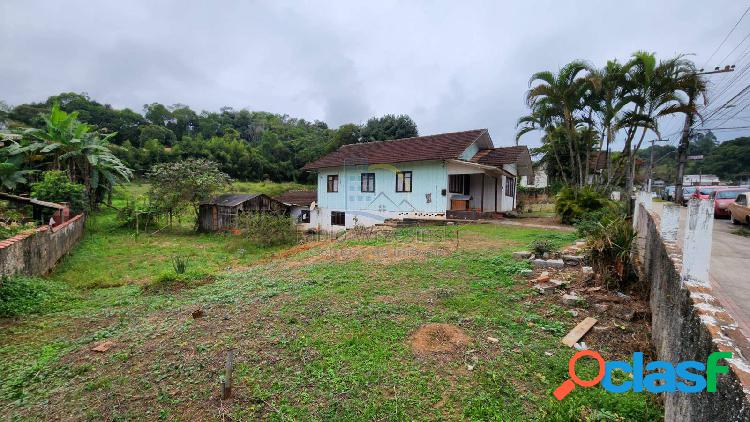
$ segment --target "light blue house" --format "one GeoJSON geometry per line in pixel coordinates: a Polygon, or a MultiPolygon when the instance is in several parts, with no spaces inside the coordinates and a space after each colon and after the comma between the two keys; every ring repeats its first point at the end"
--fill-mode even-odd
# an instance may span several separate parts
{"type": "Polygon", "coordinates": [[[519,176],[530,176],[532,172],[530,154],[525,146],[495,148],[487,129],[476,130],[393,140],[347,145],[305,166],[305,170],[317,172],[317,200],[310,209],[310,222],[305,226],[321,230],[332,230],[350,228],[357,224],[367,226],[381,223],[386,219],[469,219],[490,218],[500,213],[514,209],[516,202],[516,181],[519,176]]]}

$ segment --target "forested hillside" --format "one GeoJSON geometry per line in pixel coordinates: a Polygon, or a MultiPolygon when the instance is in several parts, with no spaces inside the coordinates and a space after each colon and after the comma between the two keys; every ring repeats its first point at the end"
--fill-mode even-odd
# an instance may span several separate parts
{"type": "MultiPolygon", "coordinates": [[[[692,160],[687,163],[685,174],[715,174],[723,181],[731,181],[736,180],[738,176],[747,174],[750,161],[750,137],[741,137],[719,143],[712,132],[699,133],[690,140],[689,155],[703,156],[703,160],[692,160]]],[[[654,150],[654,178],[666,180],[670,184],[674,183],[676,172],[676,147],[669,145],[655,145],[654,150]]],[[[639,151],[639,156],[644,162],[641,171],[643,178],[647,178],[648,167],[650,159],[651,147],[639,151]]]]}
{"type": "Polygon", "coordinates": [[[300,170],[303,165],[344,144],[417,136],[417,126],[408,115],[389,115],[371,118],[364,125],[346,124],[334,129],[320,121],[313,121],[261,111],[237,110],[225,106],[218,111],[195,111],[185,104],[166,105],[155,103],[144,105],[142,113],[127,109],[117,109],[89,98],[86,94],[63,93],[49,98],[44,102],[0,107],[0,125],[12,129],[44,126],[43,114],[48,114],[53,104],[58,103],[63,111],[70,112],[77,111],[79,120],[92,125],[102,133],[118,133],[112,139],[111,150],[138,174],[142,174],[154,164],[192,157],[205,158],[218,162],[222,171],[237,179],[254,181],[269,179],[275,181],[307,181],[310,175],[300,170]]]}

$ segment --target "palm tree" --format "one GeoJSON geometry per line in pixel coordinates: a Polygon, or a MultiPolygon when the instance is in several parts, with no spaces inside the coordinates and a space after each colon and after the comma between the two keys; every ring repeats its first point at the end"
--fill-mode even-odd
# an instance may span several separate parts
{"type": "Polygon", "coordinates": [[[527,94],[527,103],[532,111],[530,115],[519,119],[518,125],[522,127],[517,134],[517,138],[534,129],[552,129],[556,126],[561,126],[565,133],[566,144],[573,169],[572,176],[574,183],[581,187],[588,177],[584,168],[584,160],[581,155],[586,155],[586,151],[580,151],[578,125],[586,122],[585,101],[587,94],[591,89],[591,80],[580,74],[591,71],[591,66],[582,61],[574,61],[564,66],[557,74],[547,71],[535,73],[530,79],[530,88],[527,94]]]}
{"type": "Polygon", "coordinates": [[[701,117],[697,110],[697,101],[702,98],[704,107],[708,104],[707,96],[707,84],[704,78],[698,74],[694,64],[690,61],[684,60],[677,60],[674,64],[672,75],[672,79],[674,83],[675,90],[681,94],[681,102],[671,108],[676,112],[684,113],[686,117],[677,153],[678,167],[676,176],[675,191],[675,198],[682,198],[682,191],[684,168],[689,145],[691,130],[696,115],[701,117]]]}
{"type": "Polygon", "coordinates": [[[614,142],[623,110],[629,105],[633,103],[634,98],[630,95],[631,85],[626,76],[630,65],[622,65],[616,60],[610,60],[604,67],[592,72],[592,79],[597,81],[598,89],[593,90],[589,105],[595,112],[601,132],[599,149],[606,151],[606,185],[610,183],[612,178],[610,152],[610,145],[614,142]]]}
{"type": "Polygon", "coordinates": [[[632,192],[636,170],[636,155],[642,145],[646,135],[650,130],[660,139],[659,121],[661,117],[676,113],[685,112],[688,105],[681,97],[681,92],[685,92],[684,82],[681,82],[685,75],[695,74],[694,64],[680,56],[657,63],[654,53],[640,52],[633,53],[633,59],[629,62],[627,74],[631,92],[630,100],[634,104],[634,108],[625,112],[618,125],[626,130],[625,146],[621,158],[621,165],[625,166],[626,192],[632,192]],[[636,136],[640,130],[640,135],[635,143],[636,136]]]}

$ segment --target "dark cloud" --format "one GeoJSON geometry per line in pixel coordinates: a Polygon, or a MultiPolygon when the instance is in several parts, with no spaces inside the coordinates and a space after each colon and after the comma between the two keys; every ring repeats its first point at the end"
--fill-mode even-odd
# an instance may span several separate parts
{"type": "MultiPolygon", "coordinates": [[[[388,113],[410,113],[423,134],[487,126],[498,144],[513,143],[516,119],[525,112],[524,96],[530,74],[543,69],[556,70],[570,60],[584,58],[599,66],[612,57],[624,60],[635,50],[644,49],[665,57],[680,53],[696,53],[696,62],[706,59],[747,6],[734,1],[599,2],[582,2],[396,2],[218,2],[172,1],[87,2],[5,1],[0,7],[0,98],[11,104],[41,100],[60,91],[86,92],[99,101],[140,111],[145,102],[184,103],[196,109],[216,110],[223,105],[269,111],[325,121],[334,126],[388,113]]],[[[538,138],[532,134],[522,140],[534,145],[538,138]]],[[[743,37],[749,26],[740,27],[743,37]]]]}

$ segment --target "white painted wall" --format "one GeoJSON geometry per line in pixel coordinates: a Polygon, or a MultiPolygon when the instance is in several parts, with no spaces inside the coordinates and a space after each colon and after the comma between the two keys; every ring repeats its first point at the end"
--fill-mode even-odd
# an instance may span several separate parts
{"type": "Polygon", "coordinates": [[[528,176],[520,176],[520,182],[521,186],[526,187],[539,188],[539,189],[548,187],[548,177],[546,169],[546,166],[538,166],[534,171],[534,183],[530,184],[528,182],[528,176]]]}

